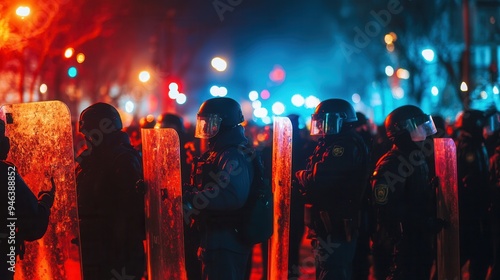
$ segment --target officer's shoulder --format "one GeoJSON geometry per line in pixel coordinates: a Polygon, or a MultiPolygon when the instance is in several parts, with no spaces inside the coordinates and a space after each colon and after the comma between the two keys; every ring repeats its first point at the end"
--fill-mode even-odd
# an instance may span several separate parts
{"type": "Polygon", "coordinates": [[[123,160],[129,161],[130,160],[140,160],[140,156],[139,152],[132,147],[127,146],[123,145],[117,145],[110,151],[110,155],[111,159],[115,161],[119,159],[120,161],[123,160]]]}
{"type": "Polygon", "coordinates": [[[390,150],[384,154],[377,162],[376,167],[375,169],[379,171],[391,169],[392,167],[396,167],[397,168],[399,161],[398,157],[398,153],[394,150],[390,150]]]}
{"type": "Polygon", "coordinates": [[[251,149],[245,146],[237,145],[233,145],[226,147],[221,151],[219,159],[226,158],[246,158],[251,151],[251,149]]]}

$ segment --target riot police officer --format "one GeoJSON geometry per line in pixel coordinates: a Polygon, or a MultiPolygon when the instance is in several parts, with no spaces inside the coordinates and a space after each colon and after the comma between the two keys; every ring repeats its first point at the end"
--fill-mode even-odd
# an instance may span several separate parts
{"type": "Polygon", "coordinates": [[[411,105],[405,105],[394,110],[387,116],[384,123],[388,137],[393,145],[391,149],[381,157],[377,163],[371,179],[374,209],[376,218],[376,228],[372,238],[375,275],[377,279],[429,279],[434,256],[432,248],[434,235],[443,221],[435,219],[435,201],[433,197],[434,191],[430,183],[429,172],[423,148],[423,142],[427,136],[435,134],[436,129],[431,116],[426,114],[418,107],[411,105]]]}
{"type": "Polygon", "coordinates": [[[460,257],[462,266],[470,259],[469,270],[471,279],[485,279],[491,259],[489,208],[490,206],[490,194],[488,185],[489,171],[489,159],[485,145],[485,141],[483,135],[483,130],[486,124],[487,118],[484,112],[477,110],[466,110],[457,118],[458,138],[456,139],[457,153],[457,172],[458,182],[460,242],[460,257]]]}
{"type": "Polygon", "coordinates": [[[355,252],[363,192],[366,188],[368,177],[368,153],[366,144],[353,128],[353,124],[357,119],[354,109],[347,101],[340,99],[329,99],[320,103],[316,108],[311,121],[311,135],[317,135],[321,136],[313,153],[308,160],[307,168],[296,172],[296,177],[299,183],[303,188],[306,198],[305,223],[308,228],[308,238],[312,239],[313,252],[315,256],[316,274],[316,279],[351,279],[352,263],[355,252]]]}
{"type": "Polygon", "coordinates": [[[9,138],[5,136],[5,122],[0,119],[0,179],[3,185],[0,192],[1,206],[5,208],[0,213],[1,222],[0,237],[0,279],[10,280],[14,278],[16,259],[18,255],[22,259],[24,252],[24,242],[37,240],[43,237],[47,229],[52,206],[54,202],[55,192],[55,185],[52,179],[52,191],[42,191],[36,196],[32,192],[19,174],[15,165],[6,161],[10,148],[10,142],[9,138]],[[9,205],[13,206],[11,212],[9,205]]]}
{"type": "Polygon", "coordinates": [[[78,164],[76,171],[77,193],[83,275],[84,279],[110,279],[119,275],[141,279],[145,272],[145,250],[144,246],[145,230],[144,193],[136,191],[136,183],[142,179],[142,161],[137,151],[131,146],[128,135],[122,131],[122,122],[118,111],[108,103],[95,103],[81,112],[79,122],[79,130],[84,136],[87,142],[87,147],[77,158],[78,164]]]}
{"type": "Polygon", "coordinates": [[[240,125],[244,120],[240,106],[234,99],[222,97],[207,100],[199,107],[195,132],[195,137],[208,140],[208,150],[195,162],[192,174],[192,180],[193,190],[185,192],[183,199],[185,204],[186,215],[194,219],[200,231],[201,239],[199,257],[202,262],[202,279],[209,280],[219,279],[228,280],[243,279],[252,246],[242,241],[236,229],[240,218],[238,210],[243,207],[248,198],[253,176],[253,168],[247,155],[247,139],[244,135],[244,128],[240,125]]]}

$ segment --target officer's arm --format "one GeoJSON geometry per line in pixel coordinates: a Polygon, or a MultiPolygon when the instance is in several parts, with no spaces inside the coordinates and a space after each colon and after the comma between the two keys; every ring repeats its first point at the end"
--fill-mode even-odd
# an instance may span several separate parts
{"type": "Polygon", "coordinates": [[[392,170],[390,169],[379,169],[374,172],[371,180],[372,190],[373,210],[375,211],[377,227],[384,230],[396,243],[401,237],[404,230],[402,222],[404,214],[404,179],[398,175],[396,170],[392,170]]]}
{"type": "Polygon", "coordinates": [[[116,181],[116,185],[120,187],[115,194],[116,201],[112,202],[117,206],[113,208],[119,212],[115,214],[124,218],[115,221],[115,227],[116,233],[120,232],[124,239],[126,234],[138,234],[130,232],[130,224],[139,224],[144,225],[140,228],[144,228],[145,224],[144,207],[144,193],[137,189],[137,183],[142,177],[142,166],[139,158],[132,154],[128,153],[124,153],[114,162],[114,173],[113,175],[116,181]]]}
{"type": "Polygon", "coordinates": [[[50,206],[40,202],[26,184],[19,174],[16,173],[16,183],[15,212],[17,219],[17,225],[19,230],[19,234],[24,240],[31,241],[39,239],[44,235],[47,229],[50,215],[50,206]]]}

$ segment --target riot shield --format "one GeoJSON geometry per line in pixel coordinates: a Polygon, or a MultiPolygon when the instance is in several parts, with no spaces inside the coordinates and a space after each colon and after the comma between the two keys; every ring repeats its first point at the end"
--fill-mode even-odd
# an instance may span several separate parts
{"type": "Polygon", "coordinates": [[[76,191],[74,167],[74,156],[72,130],[70,113],[66,105],[59,101],[39,102],[7,105],[1,106],[1,117],[6,123],[6,135],[10,138],[11,144],[10,152],[7,160],[15,164],[19,173],[35,195],[44,190],[49,190],[51,186],[51,178],[53,178],[56,186],[56,196],[51,212],[49,225],[44,237],[36,241],[25,243],[26,247],[24,258],[16,264],[15,279],[52,280],[82,279],[80,256],[78,244],[79,236],[76,191]]]}
{"type": "Polygon", "coordinates": [[[274,199],[274,231],[269,242],[269,250],[268,261],[269,259],[268,279],[287,279],[288,275],[288,259],[289,237],[290,215],[290,208],[292,160],[292,126],[290,120],[286,117],[275,117],[274,121],[273,140],[272,173],[272,184],[274,199]]]}
{"type": "Polygon", "coordinates": [[[434,138],[435,163],[436,175],[439,179],[439,185],[436,192],[437,204],[437,217],[445,220],[449,222],[449,226],[445,228],[438,234],[437,243],[437,249],[438,253],[437,260],[437,265],[438,279],[446,279],[451,280],[460,279],[461,272],[459,251],[459,224],[458,195],[457,174],[456,147],[452,138],[434,138]]]}
{"type": "Polygon", "coordinates": [[[179,137],[176,131],[170,128],[162,129],[142,129],[143,166],[144,170],[144,180],[146,184],[145,208],[146,216],[147,246],[147,268],[149,279],[177,279],[182,280],[187,279],[185,268],[182,204],[182,192],[180,160],[180,146],[179,137]]]}

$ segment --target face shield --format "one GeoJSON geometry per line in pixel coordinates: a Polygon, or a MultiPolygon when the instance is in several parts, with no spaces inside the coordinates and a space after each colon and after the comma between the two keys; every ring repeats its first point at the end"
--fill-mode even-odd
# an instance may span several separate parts
{"type": "Polygon", "coordinates": [[[196,124],[195,135],[196,138],[207,139],[211,138],[217,134],[220,128],[220,126],[222,119],[216,114],[211,114],[207,116],[202,116],[198,115],[196,124]]]}
{"type": "Polygon", "coordinates": [[[410,119],[406,121],[406,127],[410,134],[412,141],[416,142],[425,141],[426,137],[434,134],[438,131],[437,130],[431,116],[429,115],[423,115],[418,117],[410,119]]]}
{"type": "Polygon", "coordinates": [[[311,118],[311,131],[310,135],[325,135],[338,134],[342,126],[343,118],[337,113],[327,113],[323,114],[313,114],[311,118]]]}

